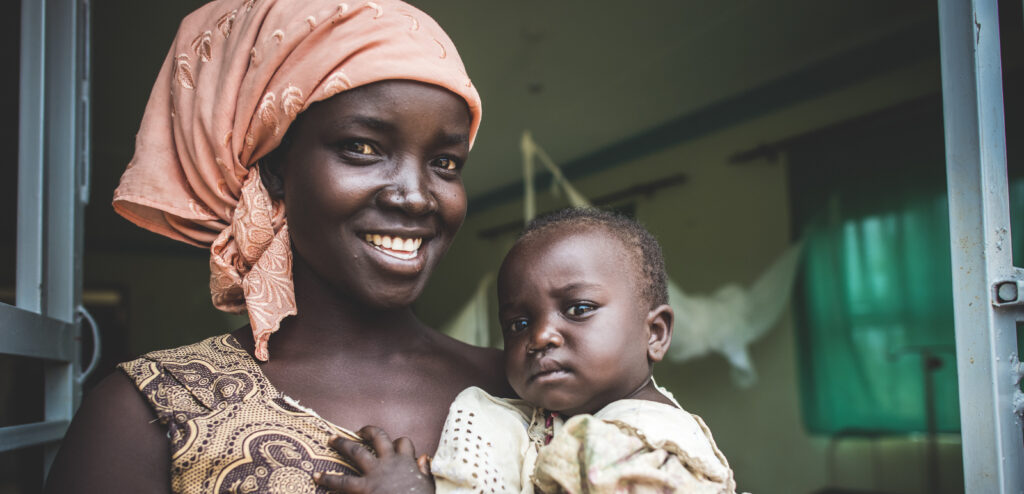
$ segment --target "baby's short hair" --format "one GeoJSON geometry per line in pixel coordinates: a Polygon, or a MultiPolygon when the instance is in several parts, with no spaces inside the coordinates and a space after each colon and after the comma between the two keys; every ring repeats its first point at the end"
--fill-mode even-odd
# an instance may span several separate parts
{"type": "Polygon", "coordinates": [[[631,253],[633,267],[643,275],[640,277],[642,297],[649,305],[649,310],[668,302],[667,277],[663,255],[660,245],[654,236],[636,220],[619,213],[595,208],[565,208],[537,217],[528,224],[515,243],[521,243],[544,232],[552,231],[554,227],[564,228],[567,233],[575,233],[590,227],[600,227],[617,238],[631,253]]]}

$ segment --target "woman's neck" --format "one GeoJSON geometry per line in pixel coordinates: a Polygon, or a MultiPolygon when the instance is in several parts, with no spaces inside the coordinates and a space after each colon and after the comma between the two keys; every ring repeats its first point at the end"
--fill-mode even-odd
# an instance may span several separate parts
{"type": "Polygon", "coordinates": [[[271,355],[279,359],[324,357],[336,359],[341,355],[377,356],[397,353],[406,348],[413,348],[419,340],[430,337],[432,331],[420,322],[410,307],[388,308],[378,308],[370,307],[329,285],[296,256],[293,268],[293,280],[298,314],[282,321],[280,330],[272,335],[269,345],[271,355]]]}

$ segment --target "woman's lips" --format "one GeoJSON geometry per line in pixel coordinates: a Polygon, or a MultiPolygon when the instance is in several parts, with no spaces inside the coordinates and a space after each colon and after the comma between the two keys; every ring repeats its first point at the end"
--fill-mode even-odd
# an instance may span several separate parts
{"type": "Polygon", "coordinates": [[[365,233],[364,236],[367,242],[382,252],[393,257],[404,260],[414,259],[417,256],[419,248],[423,242],[423,237],[403,237],[395,235],[365,233]]]}
{"type": "Polygon", "coordinates": [[[421,252],[421,248],[427,239],[423,236],[415,236],[411,235],[401,236],[395,234],[375,233],[360,233],[360,238],[365,242],[377,263],[387,271],[402,276],[411,276],[419,273],[426,267],[426,256],[421,252]]]}

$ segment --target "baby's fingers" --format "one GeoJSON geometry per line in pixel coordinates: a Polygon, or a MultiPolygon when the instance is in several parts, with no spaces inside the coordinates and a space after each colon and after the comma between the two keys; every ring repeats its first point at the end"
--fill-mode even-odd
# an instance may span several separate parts
{"type": "Polygon", "coordinates": [[[413,443],[408,437],[402,437],[394,441],[394,449],[397,454],[401,455],[405,455],[414,458],[416,457],[415,451],[415,447],[413,443]]]}
{"type": "Polygon", "coordinates": [[[340,436],[335,436],[330,439],[329,444],[332,447],[343,457],[351,461],[360,471],[365,472],[372,470],[377,462],[377,457],[370,451],[366,445],[360,442],[350,440],[340,436]]]}
{"type": "Polygon", "coordinates": [[[326,488],[332,492],[336,492],[346,494],[360,494],[365,492],[365,479],[352,475],[343,475],[318,472],[314,474],[314,480],[317,484],[326,488]]]}
{"type": "Polygon", "coordinates": [[[421,454],[416,460],[417,466],[420,472],[426,477],[431,478],[432,475],[430,469],[430,459],[427,454],[421,454]]]}
{"type": "Polygon", "coordinates": [[[378,457],[384,458],[394,455],[394,446],[388,434],[381,428],[374,426],[366,426],[358,431],[358,435],[368,442],[372,446],[378,457]]]}

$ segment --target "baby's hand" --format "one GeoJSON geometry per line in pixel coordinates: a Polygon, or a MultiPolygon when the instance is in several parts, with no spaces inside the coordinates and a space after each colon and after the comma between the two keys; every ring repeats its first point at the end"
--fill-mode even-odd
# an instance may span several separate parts
{"type": "Polygon", "coordinates": [[[424,467],[423,458],[417,460],[413,443],[407,438],[403,437],[392,442],[386,432],[378,427],[367,426],[359,430],[358,435],[371,445],[376,452],[376,456],[362,443],[336,436],[330,440],[330,445],[362,471],[364,476],[317,473],[314,477],[316,483],[333,491],[348,494],[403,493],[434,493],[434,484],[424,467]]]}

